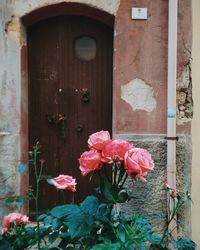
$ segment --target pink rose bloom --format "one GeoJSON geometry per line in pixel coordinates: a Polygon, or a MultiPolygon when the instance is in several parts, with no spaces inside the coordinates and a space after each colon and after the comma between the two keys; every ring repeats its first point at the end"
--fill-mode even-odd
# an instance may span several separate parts
{"type": "Polygon", "coordinates": [[[22,223],[27,224],[30,222],[29,219],[29,217],[25,215],[22,217],[22,223]]]}
{"type": "Polygon", "coordinates": [[[2,234],[5,234],[11,227],[14,222],[18,225],[23,224],[28,224],[30,222],[28,217],[25,215],[18,213],[11,213],[6,216],[4,216],[2,224],[3,228],[2,229],[2,234]]]}
{"type": "Polygon", "coordinates": [[[80,165],[80,167],[79,167],[81,171],[83,176],[85,176],[89,173],[93,171],[98,170],[102,168],[101,155],[97,150],[92,149],[89,151],[87,151],[83,153],[80,157],[79,161],[80,165]]]}
{"type": "Polygon", "coordinates": [[[149,171],[153,171],[154,167],[154,162],[151,157],[150,153],[146,150],[141,148],[134,148],[126,152],[124,159],[126,172],[127,171],[128,176],[134,177],[138,176],[142,181],[146,182],[145,176],[146,176],[149,171]]]}
{"type": "Polygon", "coordinates": [[[114,160],[120,160],[122,161],[126,152],[134,147],[133,145],[124,140],[118,139],[114,139],[116,140],[112,140],[108,143],[107,143],[102,152],[102,160],[103,162],[107,162],[111,163],[114,160]]]}
{"type": "Polygon", "coordinates": [[[53,185],[54,185],[56,189],[67,190],[74,192],[76,191],[76,178],[75,180],[72,176],[64,175],[59,175],[59,176],[54,178],[50,180],[53,185]]]}
{"type": "Polygon", "coordinates": [[[110,141],[110,135],[108,131],[102,131],[104,130],[97,132],[89,136],[88,143],[89,147],[97,150],[102,150],[103,148],[106,144],[106,143],[110,141]]]}
{"type": "Polygon", "coordinates": [[[3,236],[8,230],[8,228],[2,228],[1,233],[3,236]]]}

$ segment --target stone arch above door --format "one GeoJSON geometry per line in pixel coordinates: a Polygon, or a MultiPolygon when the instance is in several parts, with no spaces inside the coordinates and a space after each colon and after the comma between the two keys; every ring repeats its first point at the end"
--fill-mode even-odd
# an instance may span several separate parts
{"type": "Polygon", "coordinates": [[[84,11],[84,16],[87,16],[102,22],[110,26],[114,27],[114,18],[118,10],[120,4],[120,0],[63,0],[37,0],[33,1],[29,0],[19,0],[12,3],[12,10],[10,9],[8,10],[7,21],[5,26],[5,30],[9,38],[15,42],[20,49],[26,44],[26,34],[24,26],[28,26],[34,23],[52,16],[71,14],[72,15],[81,15],[84,11]]]}
{"type": "Polygon", "coordinates": [[[36,1],[28,0],[19,0],[14,2],[14,15],[21,17],[38,9],[52,5],[68,3],[73,3],[82,4],[101,10],[106,12],[112,15],[116,15],[118,8],[119,8],[120,0],[34,0],[36,1]]]}
{"type": "Polygon", "coordinates": [[[54,4],[45,6],[35,10],[25,15],[21,18],[22,22],[25,26],[29,26],[42,20],[52,17],[64,15],[77,16],[83,16],[91,18],[107,25],[111,27],[113,27],[114,23],[114,15],[111,14],[103,10],[93,7],[88,6],[90,5],[80,3],[68,2],[61,2],[63,3],[54,4]]]}

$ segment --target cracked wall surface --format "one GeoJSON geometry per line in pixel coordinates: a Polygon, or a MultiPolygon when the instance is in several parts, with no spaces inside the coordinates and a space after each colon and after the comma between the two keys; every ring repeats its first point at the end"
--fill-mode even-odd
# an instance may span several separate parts
{"type": "Polygon", "coordinates": [[[23,26],[19,17],[13,15],[10,20],[6,23],[5,30],[5,31],[10,38],[20,47],[22,47],[25,43],[26,45],[25,32],[23,26]]]}
{"type": "Polygon", "coordinates": [[[144,110],[148,112],[150,112],[154,110],[156,106],[156,101],[154,97],[154,95],[153,88],[143,81],[144,80],[139,79],[135,79],[126,84],[121,86],[121,98],[132,107],[132,110],[144,110]]]}

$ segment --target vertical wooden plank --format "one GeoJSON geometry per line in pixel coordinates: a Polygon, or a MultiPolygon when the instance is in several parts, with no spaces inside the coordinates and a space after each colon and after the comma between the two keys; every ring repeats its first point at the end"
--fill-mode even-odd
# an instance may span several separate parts
{"type": "MultiPolygon", "coordinates": [[[[29,28],[28,33],[29,65],[29,143],[31,147],[38,139],[42,146],[40,158],[45,160],[44,170],[44,175],[58,176],[60,174],[67,174],[72,175],[77,178],[78,186],[78,190],[75,196],[75,201],[80,201],[88,194],[93,192],[89,178],[81,176],[78,161],[80,154],[87,150],[87,139],[90,134],[102,129],[111,131],[112,111],[112,39],[113,33],[111,28],[97,21],[85,17],[61,16],[41,22],[29,28]],[[97,52],[96,57],[90,61],[84,62],[76,58],[74,51],[74,42],[76,38],[84,35],[92,37],[96,40],[97,52]],[[48,122],[47,115],[55,118],[60,114],[66,117],[64,132],[61,129],[61,124],[55,124],[48,122]],[[89,92],[90,98],[89,102],[85,103],[81,101],[82,93],[82,88],[87,88],[89,92]],[[76,127],[82,125],[83,130],[78,132],[76,127]]],[[[44,210],[62,201],[57,192],[44,181],[41,187],[41,198],[40,202],[41,210],[44,210]]],[[[30,168],[30,183],[34,186],[34,172],[30,168]]],[[[67,196],[69,201],[73,200],[72,196],[68,191],[67,196]]],[[[35,209],[32,205],[31,210],[35,209]]]]}

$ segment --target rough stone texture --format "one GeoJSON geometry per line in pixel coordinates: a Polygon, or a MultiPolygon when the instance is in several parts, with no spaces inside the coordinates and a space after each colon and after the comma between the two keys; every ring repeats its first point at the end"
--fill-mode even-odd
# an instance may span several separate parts
{"type": "Polygon", "coordinates": [[[14,207],[8,208],[5,204],[3,198],[12,196],[17,195],[19,195],[19,187],[20,189],[19,180],[19,175],[17,170],[18,162],[18,152],[16,149],[16,145],[18,144],[19,140],[18,135],[5,134],[1,133],[0,136],[0,188],[0,219],[1,221],[2,216],[9,212],[9,209],[14,209],[14,207]]]}
{"type": "Polygon", "coordinates": [[[181,76],[178,78],[177,83],[177,123],[180,125],[186,123],[191,122],[193,115],[193,107],[192,90],[192,86],[191,69],[190,60],[185,66],[181,76]]]}
{"type": "MultiPolygon", "coordinates": [[[[137,215],[139,214],[145,216],[150,220],[157,230],[162,230],[167,218],[167,210],[166,187],[167,181],[166,176],[167,166],[167,144],[164,136],[158,135],[116,135],[116,137],[126,139],[131,142],[136,146],[146,148],[151,153],[155,163],[155,171],[147,175],[147,183],[135,182],[130,179],[127,182],[128,189],[135,198],[121,207],[123,212],[125,212],[126,216],[137,215]]],[[[180,135],[179,140],[177,143],[177,190],[182,197],[186,191],[190,192],[191,188],[191,141],[190,137],[180,135]]],[[[191,229],[190,220],[190,203],[187,202],[178,217],[181,223],[179,229],[180,234],[184,233],[189,234],[191,229]]]]}
{"type": "Polygon", "coordinates": [[[156,101],[154,97],[154,95],[153,88],[140,79],[135,79],[126,84],[121,86],[121,98],[125,101],[131,106],[133,110],[144,110],[148,112],[150,112],[154,110],[156,106],[156,101]]]}
{"type": "Polygon", "coordinates": [[[26,44],[25,33],[23,26],[19,17],[15,16],[12,16],[11,20],[6,23],[6,25],[5,30],[7,34],[20,48],[25,44],[26,44]]]}

